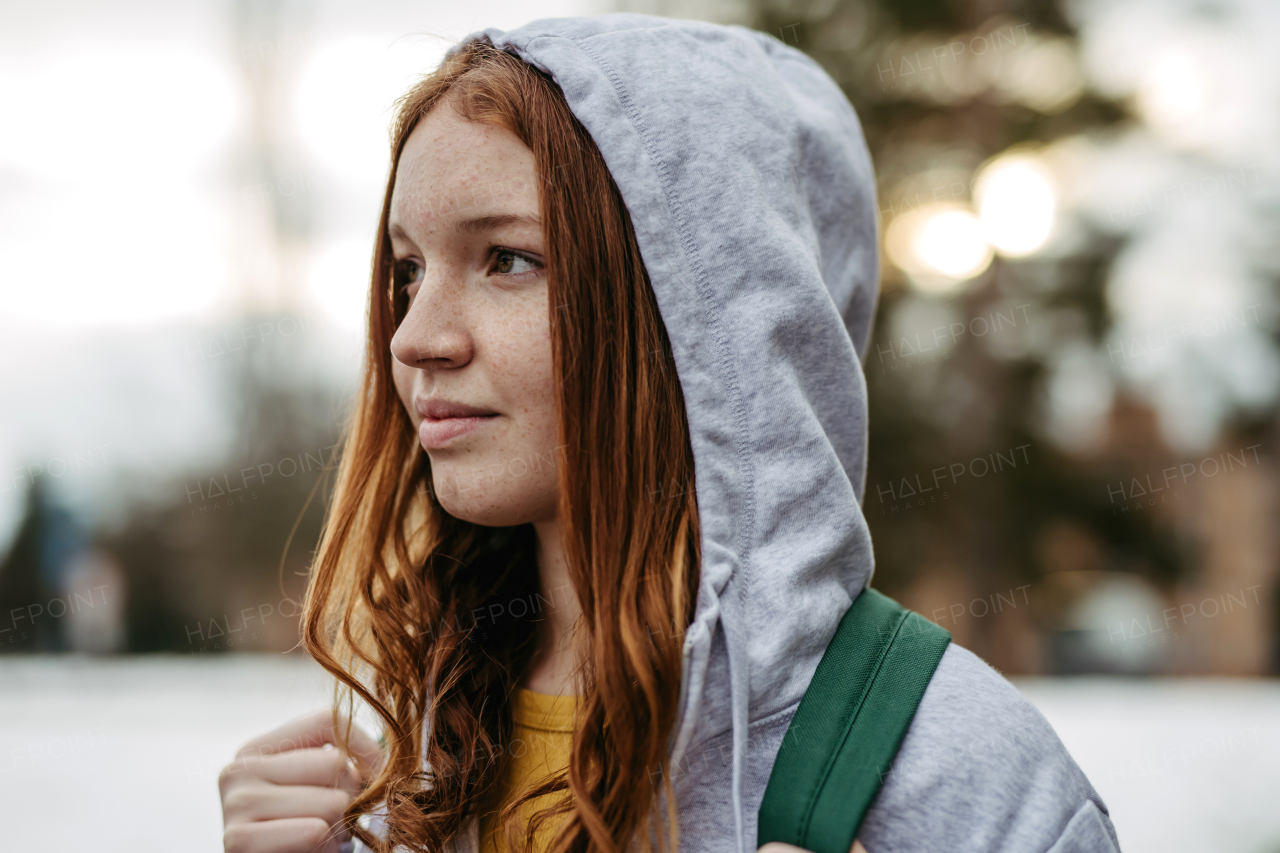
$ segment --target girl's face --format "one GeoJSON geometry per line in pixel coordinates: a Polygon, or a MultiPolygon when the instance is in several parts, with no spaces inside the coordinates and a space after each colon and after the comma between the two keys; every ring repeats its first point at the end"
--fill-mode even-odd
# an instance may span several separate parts
{"type": "Polygon", "coordinates": [[[458,518],[490,527],[553,520],[556,513],[557,428],[548,307],[548,295],[534,156],[510,130],[460,119],[448,103],[441,103],[416,125],[402,150],[391,200],[389,234],[396,264],[395,286],[408,296],[408,309],[391,342],[393,379],[399,396],[430,459],[434,491],[443,509],[458,518]]]}

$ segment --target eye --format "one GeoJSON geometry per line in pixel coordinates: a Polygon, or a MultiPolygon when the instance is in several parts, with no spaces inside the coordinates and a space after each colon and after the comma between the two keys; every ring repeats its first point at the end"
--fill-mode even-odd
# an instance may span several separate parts
{"type": "Polygon", "coordinates": [[[517,276],[529,276],[536,275],[543,270],[542,264],[538,261],[521,253],[500,247],[495,247],[490,250],[490,255],[495,262],[491,271],[504,275],[517,276]],[[521,263],[527,268],[523,269],[518,268],[521,263]]]}
{"type": "Polygon", "coordinates": [[[398,293],[404,288],[420,282],[423,274],[423,267],[417,262],[412,259],[405,259],[394,262],[394,287],[398,293]]]}

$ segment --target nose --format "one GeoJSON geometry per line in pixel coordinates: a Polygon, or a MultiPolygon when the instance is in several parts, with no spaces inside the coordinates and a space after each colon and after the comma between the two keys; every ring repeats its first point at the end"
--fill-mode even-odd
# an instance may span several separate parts
{"type": "Polygon", "coordinates": [[[457,368],[469,363],[474,354],[474,341],[466,314],[460,302],[460,288],[449,286],[448,282],[431,282],[424,280],[392,338],[390,347],[393,358],[407,366],[425,370],[457,368]]]}

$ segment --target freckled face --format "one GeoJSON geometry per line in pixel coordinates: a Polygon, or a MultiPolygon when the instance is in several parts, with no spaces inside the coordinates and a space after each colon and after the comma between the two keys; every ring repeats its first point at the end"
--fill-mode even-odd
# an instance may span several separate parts
{"type": "Polygon", "coordinates": [[[555,518],[557,434],[544,247],[540,223],[535,162],[532,152],[508,129],[462,120],[445,101],[419,122],[409,137],[400,158],[390,207],[389,230],[396,266],[395,287],[406,295],[408,306],[391,342],[394,385],[430,459],[434,491],[443,508],[455,517],[486,526],[507,526],[555,518]],[[436,401],[457,403],[492,414],[486,417],[434,420],[429,404],[436,401]]]}

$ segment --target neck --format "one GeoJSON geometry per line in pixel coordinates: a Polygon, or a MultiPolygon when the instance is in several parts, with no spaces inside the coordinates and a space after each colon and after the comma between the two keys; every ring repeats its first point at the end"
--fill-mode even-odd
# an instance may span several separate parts
{"type": "Polygon", "coordinates": [[[558,518],[533,523],[537,537],[537,557],[540,593],[546,602],[543,617],[536,624],[536,648],[531,667],[519,685],[534,692],[557,695],[569,695],[573,693],[572,675],[577,663],[573,629],[582,611],[569,576],[558,518]]]}

